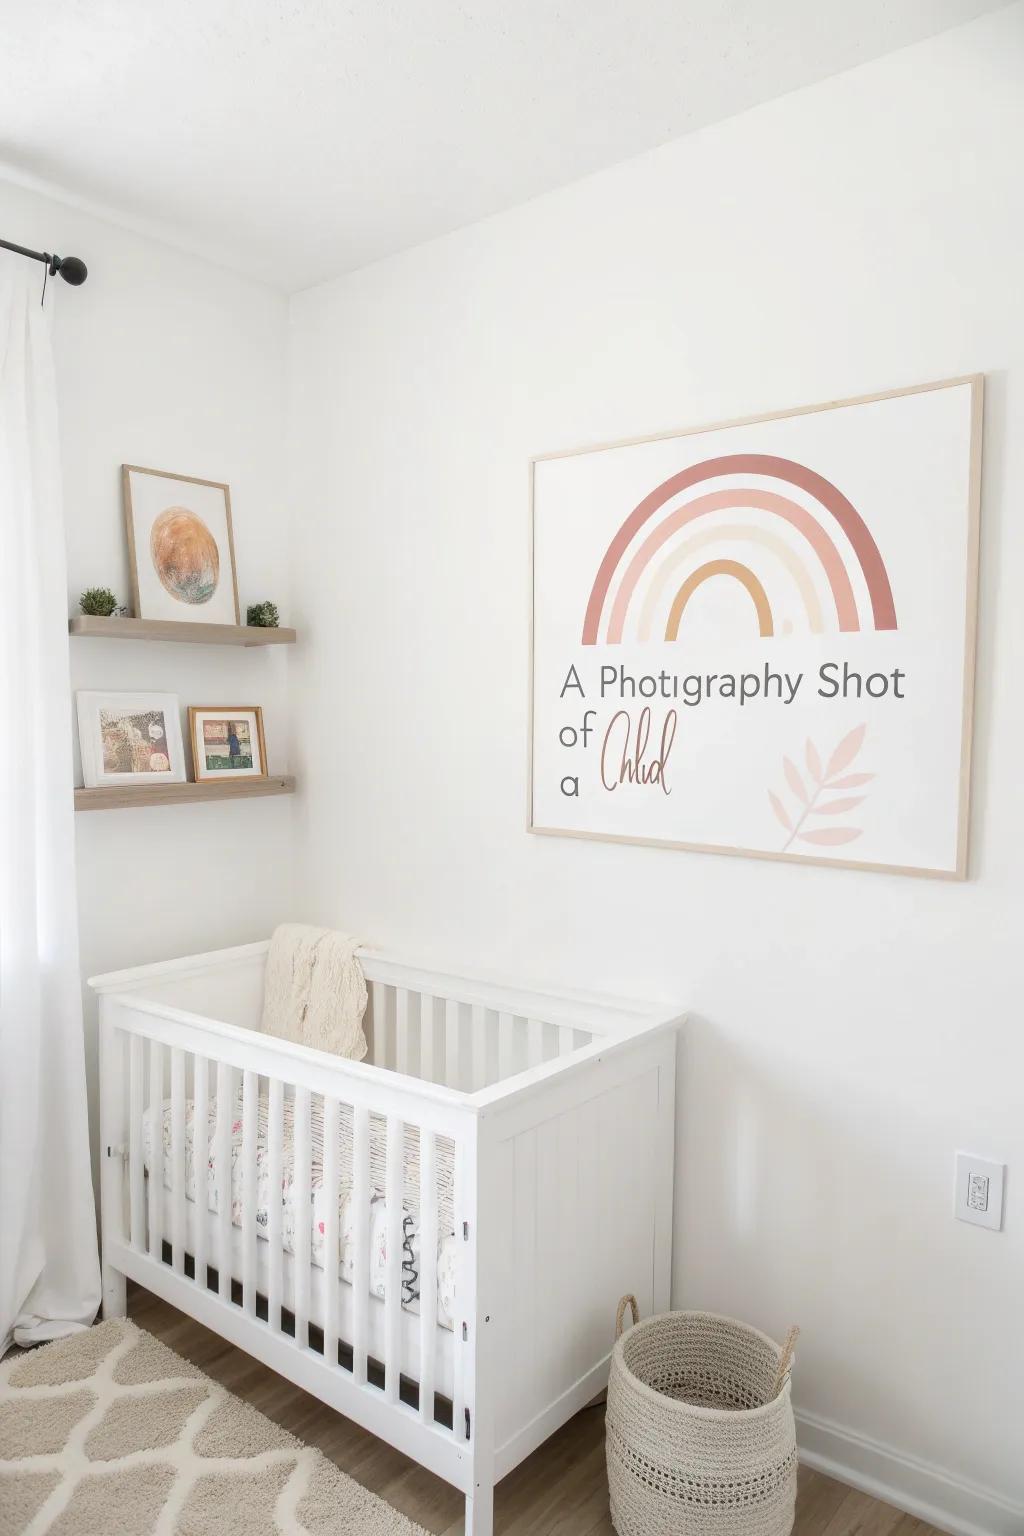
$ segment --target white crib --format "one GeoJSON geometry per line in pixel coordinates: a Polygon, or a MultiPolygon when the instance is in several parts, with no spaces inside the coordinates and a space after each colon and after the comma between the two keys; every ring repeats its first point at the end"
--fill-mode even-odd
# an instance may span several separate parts
{"type": "Polygon", "coordinates": [[[100,1003],[103,1294],[105,1316],[124,1315],[126,1278],[134,1279],[463,1491],[467,1532],[479,1536],[492,1532],[494,1485],[606,1384],[616,1301],[635,1292],[645,1315],[670,1305],[676,1012],[582,994],[546,995],[477,979],[433,973],[374,950],[360,953],[371,996],[365,1024],[370,1054],[359,1064],[259,1033],[266,942],[95,977],[100,1003]],[[385,1222],[383,1295],[371,1293],[371,1203],[385,1222]],[[454,1261],[454,1314],[438,1314],[438,1254],[454,1261]],[[295,1198],[289,1251],[285,1251],[281,1201],[286,1141],[295,1198]],[[417,1210],[416,1302],[403,1287],[412,1208],[417,1210]],[[257,1160],[273,1196],[257,1210],[257,1160]],[[232,1131],[237,1131],[235,1208],[232,1212],[232,1131]],[[201,1172],[211,1162],[211,1199],[203,1201],[201,1172]],[[409,1127],[419,1173],[409,1176],[409,1127]],[[340,1232],[342,1208],[349,1212],[348,1247],[340,1232]],[[349,1279],[340,1278],[336,1258],[346,1253],[349,1279]],[[322,1247],[314,1263],[313,1210],[322,1247]],[[195,1184],[186,1181],[186,1150],[193,1160],[195,1184]]]}

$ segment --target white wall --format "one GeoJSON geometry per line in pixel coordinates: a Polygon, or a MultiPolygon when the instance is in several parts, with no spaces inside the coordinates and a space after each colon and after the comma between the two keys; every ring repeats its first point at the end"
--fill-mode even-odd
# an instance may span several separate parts
{"type": "Polygon", "coordinates": [[[293,304],[291,379],[293,496],[303,515],[293,563],[296,618],[309,642],[295,658],[294,747],[306,790],[296,813],[304,864],[297,911],[427,955],[569,983],[675,998],[693,1010],[681,1067],[674,1300],[742,1315],[780,1335],[791,1319],[803,1325],[796,1385],[805,1442],[896,1484],[1005,1531],[1024,1529],[1024,1209],[1024,1041],[1017,998],[1022,907],[1024,639],[1017,590],[1024,559],[1024,182],[1024,8],[1018,6],[720,125],[511,212],[298,297],[293,304]],[[528,836],[524,830],[527,735],[527,456],[535,452],[869,392],[979,370],[987,373],[981,620],[971,881],[963,885],[528,836]],[[1010,1161],[1009,1204],[1001,1236],[953,1222],[952,1165],[957,1146],[1010,1161]],[[928,1463],[888,1462],[847,1431],[928,1463]]]}
{"type": "MultiPolygon", "coordinates": [[[[55,304],[55,345],[68,550],[69,613],[86,585],[107,585],[130,603],[119,465],[128,462],[226,481],[231,486],[240,604],[274,597],[288,622],[288,522],[283,473],[284,376],[286,305],[281,296],[235,275],[8,184],[0,183],[0,236],[28,246],[78,255],[90,266],[88,281],[77,291],[53,280],[46,302],[55,304]]],[[[83,974],[263,937],[288,912],[292,801],[282,799],[89,813],[76,817],[80,926],[83,974]]],[[[150,688],[177,693],[183,710],[188,703],[262,703],[270,768],[280,772],[288,766],[285,696],[286,651],[71,639],[71,678],[73,688],[150,688]]],[[[87,1049],[93,1127],[96,1123],[94,1009],[87,993],[87,1049]]]]}

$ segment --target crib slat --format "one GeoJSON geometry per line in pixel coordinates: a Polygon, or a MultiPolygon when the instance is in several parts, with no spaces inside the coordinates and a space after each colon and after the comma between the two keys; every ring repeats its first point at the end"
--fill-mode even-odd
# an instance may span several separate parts
{"type": "Polygon", "coordinates": [[[224,1062],[218,1062],[217,1073],[216,1150],[216,1170],[218,1253],[218,1291],[221,1298],[230,1301],[231,1295],[232,1161],[233,1069],[224,1062]]]}
{"type": "Polygon", "coordinates": [[[145,1188],[143,1144],[144,1084],[144,1055],[145,1043],[142,1036],[131,1034],[129,1050],[129,1178],[130,1200],[130,1239],[132,1247],[140,1251],[145,1249],[145,1188]]]}
{"type": "Polygon", "coordinates": [[[455,1223],[456,1260],[455,1271],[455,1313],[452,1319],[453,1327],[453,1435],[459,1443],[466,1438],[465,1427],[466,1385],[465,1377],[467,1353],[463,1338],[463,1324],[466,1319],[465,1304],[465,1278],[466,1248],[463,1211],[465,1176],[465,1154],[463,1140],[460,1136],[455,1145],[453,1204],[455,1223]]]}
{"type": "Polygon", "coordinates": [[[322,1197],[324,1216],[323,1268],[325,1292],[324,1345],[324,1361],[335,1367],[338,1361],[339,1307],[339,1105],[336,1099],[325,1096],[323,1112],[323,1170],[322,1197]]]}
{"type": "Polygon", "coordinates": [[[387,1044],[387,984],[374,981],[371,985],[373,1033],[371,1054],[372,1064],[385,1067],[389,1066],[387,1044]]]}
{"type": "Polygon", "coordinates": [[[452,1088],[459,1088],[460,1044],[460,1006],[457,1000],[449,998],[445,1000],[445,1084],[452,1088]]]}
{"type": "Polygon", "coordinates": [[[208,1102],[209,1094],[208,1059],[197,1054],[194,1058],[193,1105],[194,1238],[193,1242],[194,1276],[196,1284],[205,1291],[207,1286],[206,1255],[208,1203],[207,1193],[209,1124],[208,1102]]]}
{"type": "Polygon", "coordinates": [[[395,1069],[398,1073],[407,1074],[409,1070],[410,1053],[409,1048],[410,1015],[409,992],[404,988],[396,988],[396,1034],[395,1069]]]}
{"type": "Polygon", "coordinates": [[[575,1048],[575,1033],[572,1027],[563,1025],[557,1027],[558,1037],[558,1056],[563,1057],[572,1053],[575,1048]]]}
{"type": "Polygon", "coordinates": [[[398,1402],[401,1365],[400,1337],[402,1289],[404,1153],[403,1143],[404,1123],[397,1117],[392,1115],[387,1118],[386,1205],[385,1352],[385,1397],[392,1402],[398,1402]]]}
{"type": "Polygon", "coordinates": [[[268,1149],[268,1182],[269,1198],[268,1221],[268,1325],[275,1333],[281,1330],[282,1280],[282,1240],[283,1218],[282,1196],[283,1174],[283,1085],[279,1079],[271,1078],[269,1084],[267,1143],[268,1149]]]}
{"type": "Polygon", "coordinates": [[[499,1082],[515,1074],[515,1048],[516,1038],[514,1016],[507,1012],[500,1012],[498,1016],[498,1060],[499,1082]]]}
{"type": "Polygon", "coordinates": [[[181,1048],[171,1047],[171,1138],[172,1160],[172,1261],[174,1270],[179,1274],[184,1274],[184,1258],[186,1215],[185,1169],[186,1165],[185,1130],[185,1053],[181,1048]]]}
{"type": "Polygon", "coordinates": [[[419,1411],[421,1419],[430,1426],[434,1424],[435,1355],[437,1332],[437,1257],[438,1239],[436,1175],[436,1141],[433,1133],[420,1129],[420,1309],[419,1326],[420,1340],[419,1411]]]}
{"type": "Polygon", "coordinates": [[[258,1127],[258,1075],[246,1069],[243,1074],[242,1119],[242,1181],[241,1188],[242,1264],[243,1310],[252,1316],[256,1314],[257,1264],[257,1149],[258,1127]]]}
{"type": "Polygon", "coordinates": [[[294,1229],[294,1296],[295,1342],[303,1347],[308,1347],[308,1333],[311,1259],[310,1244],[311,1159],[310,1143],[311,1098],[309,1089],[294,1087],[294,1178],[293,1193],[295,1220],[294,1229]]]}
{"type": "Polygon", "coordinates": [[[151,1040],[149,1046],[149,1103],[151,1136],[148,1201],[149,1235],[149,1254],[159,1261],[162,1257],[164,1196],[163,1179],[164,1175],[163,1138],[163,1094],[164,1048],[162,1044],[151,1040]]]}
{"type": "Polygon", "coordinates": [[[481,1005],[473,1004],[472,1009],[472,1029],[471,1040],[472,1062],[472,1086],[474,1092],[487,1085],[487,1010],[481,1005]]]}
{"type": "Polygon", "coordinates": [[[420,1076],[424,1081],[435,1082],[435,1048],[434,997],[428,994],[420,994],[420,1076]]]}
{"type": "Polygon", "coordinates": [[[358,1384],[365,1384],[367,1379],[367,1337],[369,1274],[369,1190],[370,1176],[368,1111],[364,1106],[356,1105],[353,1112],[353,1179],[352,1202],[353,1224],[353,1377],[358,1384]]]}
{"type": "Polygon", "coordinates": [[[528,1066],[533,1067],[541,1064],[544,1059],[544,1027],[542,1019],[529,1018],[527,1028],[528,1066]]]}

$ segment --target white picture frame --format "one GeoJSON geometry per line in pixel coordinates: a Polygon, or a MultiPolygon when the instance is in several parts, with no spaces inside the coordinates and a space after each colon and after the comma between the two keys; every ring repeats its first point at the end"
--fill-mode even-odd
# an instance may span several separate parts
{"type": "Polygon", "coordinates": [[[983,376],[973,375],[638,439],[538,455],[530,461],[532,562],[528,830],[534,833],[951,879],[966,879],[978,585],[983,376]],[[753,690],[744,709],[739,689],[744,672],[753,690]]]}
{"type": "Polygon", "coordinates": [[[105,691],[83,690],[75,693],[83,779],[85,788],[180,783],[187,781],[178,696],[173,694],[147,691],[105,691]]]}

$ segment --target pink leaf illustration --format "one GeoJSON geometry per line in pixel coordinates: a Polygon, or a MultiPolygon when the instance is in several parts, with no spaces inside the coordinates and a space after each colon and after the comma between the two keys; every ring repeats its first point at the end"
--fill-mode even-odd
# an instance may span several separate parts
{"type": "Polygon", "coordinates": [[[822,846],[836,846],[850,842],[861,836],[861,829],[853,828],[822,828],[798,834],[801,841],[822,846]]]}
{"type": "Polygon", "coordinates": [[[854,773],[838,779],[831,780],[827,787],[833,790],[854,788],[864,785],[876,776],[871,773],[854,773]]]}
{"type": "Polygon", "coordinates": [[[806,805],[809,798],[801,777],[793,762],[787,757],[784,761],[784,770],[787,781],[794,795],[806,805]]]}
{"type": "Polygon", "coordinates": [[[849,732],[840,742],[832,754],[826,769],[826,779],[830,779],[851,764],[861,749],[866,731],[866,724],[862,724],[849,732]]]}
{"type": "Polygon", "coordinates": [[[773,810],[776,817],[786,831],[792,831],[792,825],[780,800],[774,792],[769,791],[768,796],[773,810]]]}
{"type": "Polygon", "coordinates": [[[806,737],[803,755],[807,779],[802,776],[794,761],[788,757],[783,757],[783,769],[787,787],[795,802],[791,811],[787,806],[786,797],[767,791],[773,815],[788,835],[780,851],[785,853],[798,842],[825,847],[838,847],[852,842],[863,835],[863,829],[855,827],[808,825],[808,817],[838,817],[855,810],[864,802],[866,795],[848,795],[828,799],[833,791],[866,785],[876,776],[872,773],[855,772],[839,777],[854,762],[864,742],[867,726],[862,724],[849,731],[836,746],[823,771],[820,755],[814,741],[806,737]]]}

